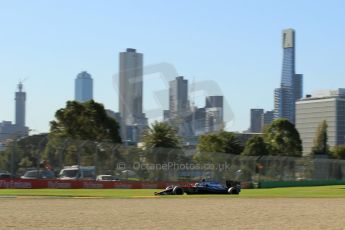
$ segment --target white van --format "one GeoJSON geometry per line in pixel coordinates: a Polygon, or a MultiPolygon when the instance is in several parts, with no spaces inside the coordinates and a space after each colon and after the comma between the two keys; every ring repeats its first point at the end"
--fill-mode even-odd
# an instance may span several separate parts
{"type": "Polygon", "coordinates": [[[60,171],[59,175],[59,179],[64,180],[70,180],[87,179],[94,180],[96,177],[96,170],[95,166],[84,166],[74,165],[72,166],[66,166],[60,171]]]}

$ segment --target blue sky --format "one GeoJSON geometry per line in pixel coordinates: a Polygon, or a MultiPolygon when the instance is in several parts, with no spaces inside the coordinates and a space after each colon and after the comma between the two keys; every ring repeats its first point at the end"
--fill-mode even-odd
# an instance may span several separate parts
{"type": "MultiPolygon", "coordinates": [[[[345,43],[345,1],[341,0],[318,1],[312,0],[301,0],[279,1],[275,0],[211,1],[150,1],[70,0],[30,0],[26,1],[14,0],[8,1],[0,0],[0,109],[0,120],[14,120],[14,93],[18,80],[28,78],[24,83],[27,94],[27,125],[36,132],[45,132],[49,130],[49,121],[53,120],[55,111],[64,106],[66,101],[74,98],[74,79],[79,72],[85,70],[91,74],[94,80],[94,98],[110,109],[118,111],[118,97],[112,78],[118,71],[118,53],[131,46],[144,54],[144,65],[167,63],[174,67],[179,75],[183,75],[192,82],[211,81],[218,84],[232,111],[227,119],[233,121],[228,124],[227,129],[233,131],[242,131],[249,127],[249,108],[263,108],[268,110],[273,108],[273,89],[279,87],[282,57],[281,38],[281,31],[286,28],[294,28],[296,32],[296,72],[304,74],[304,94],[320,89],[345,87],[345,69],[344,65],[345,43]]],[[[157,101],[156,91],[166,90],[166,85],[159,74],[152,74],[144,77],[144,107],[148,110],[161,109],[162,105],[157,101]]],[[[203,97],[195,96],[196,105],[203,106],[203,97]]],[[[167,105],[168,98],[163,98],[163,107],[167,105]]]]}

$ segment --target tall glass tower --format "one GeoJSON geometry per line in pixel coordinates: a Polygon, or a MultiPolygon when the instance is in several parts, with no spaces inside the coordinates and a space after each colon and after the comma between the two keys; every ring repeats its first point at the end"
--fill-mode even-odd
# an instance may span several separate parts
{"type": "Polygon", "coordinates": [[[85,71],[83,71],[77,75],[77,77],[75,80],[75,100],[82,103],[93,99],[93,80],[90,74],[85,71]]]}
{"type": "Polygon", "coordinates": [[[283,50],[283,63],[282,67],[281,84],[279,89],[275,89],[274,100],[275,98],[275,118],[287,118],[290,122],[295,123],[295,102],[302,97],[303,92],[302,88],[303,76],[302,74],[295,74],[295,31],[292,29],[283,30],[283,44],[282,42],[283,50]]]}

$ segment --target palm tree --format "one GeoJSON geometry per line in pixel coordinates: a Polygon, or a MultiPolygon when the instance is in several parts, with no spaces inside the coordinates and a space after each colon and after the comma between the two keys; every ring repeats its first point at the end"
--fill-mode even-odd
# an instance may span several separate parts
{"type": "Polygon", "coordinates": [[[147,148],[179,148],[180,146],[180,141],[178,136],[177,135],[177,131],[167,124],[163,122],[158,122],[156,121],[145,131],[142,137],[142,141],[146,149],[147,148]]]}

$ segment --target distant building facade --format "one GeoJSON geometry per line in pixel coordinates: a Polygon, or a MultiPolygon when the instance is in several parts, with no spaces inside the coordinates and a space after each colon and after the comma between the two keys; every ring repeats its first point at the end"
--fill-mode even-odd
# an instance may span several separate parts
{"type": "Polygon", "coordinates": [[[216,132],[221,130],[224,128],[223,119],[223,108],[221,107],[211,107],[209,108],[205,108],[206,117],[205,120],[206,121],[205,128],[206,133],[216,132]]]}
{"type": "Polygon", "coordinates": [[[188,93],[188,81],[183,76],[179,76],[173,80],[169,82],[169,110],[163,110],[163,120],[168,123],[176,129],[178,135],[184,138],[189,137],[193,135],[192,124],[192,119],[193,119],[189,102],[188,93]]]}
{"type": "Polygon", "coordinates": [[[262,129],[264,129],[264,127],[270,125],[273,121],[274,115],[274,111],[268,111],[264,112],[262,119],[262,129]]]}
{"type": "Polygon", "coordinates": [[[15,94],[15,124],[14,124],[10,121],[4,121],[0,123],[0,142],[4,142],[8,139],[15,139],[20,137],[27,136],[29,133],[29,129],[26,125],[26,94],[23,90],[23,85],[21,81],[18,85],[18,90],[15,94]]]}
{"type": "Polygon", "coordinates": [[[198,136],[206,133],[206,108],[196,108],[196,106],[193,110],[192,117],[193,115],[192,124],[194,136],[198,136]]]}
{"type": "Polygon", "coordinates": [[[93,99],[93,80],[90,74],[85,71],[79,73],[76,78],[75,81],[75,100],[82,103],[93,99]]]}
{"type": "Polygon", "coordinates": [[[16,105],[15,114],[15,124],[19,127],[25,127],[26,109],[26,94],[23,90],[23,84],[20,82],[18,85],[18,90],[19,91],[15,92],[15,107],[16,105]]]}
{"type": "Polygon", "coordinates": [[[283,30],[283,60],[281,80],[281,84],[280,88],[275,89],[274,94],[275,114],[275,118],[284,118],[288,119],[291,123],[295,123],[295,102],[302,97],[303,91],[303,74],[295,74],[295,31],[292,29],[283,30]]]}
{"type": "Polygon", "coordinates": [[[195,137],[207,133],[219,131],[224,128],[224,115],[223,96],[206,96],[205,105],[202,109],[195,106],[191,106],[190,104],[188,92],[188,81],[183,76],[179,76],[174,80],[169,82],[169,110],[163,110],[163,121],[174,127],[177,131],[178,135],[181,136],[186,143],[194,143],[195,137]]]}
{"type": "Polygon", "coordinates": [[[300,135],[303,145],[303,154],[308,155],[311,153],[318,127],[325,120],[328,126],[327,133],[328,131],[328,143],[331,148],[338,145],[345,144],[345,89],[338,89],[336,90],[328,90],[315,92],[312,94],[296,102],[296,127],[300,135]]]}
{"type": "Polygon", "coordinates": [[[212,132],[216,132],[221,130],[224,129],[224,113],[223,96],[208,96],[206,97],[205,108],[205,122],[206,120],[205,127],[205,132],[207,133],[212,132]]]}
{"type": "Polygon", "coordinates": [[[254,133],[258,133],[262,132],[262,118],[264,114],[264,110],[262,109],[251,109],[250,112],[250,125],[249,132],[254,133]]]}
{"type": "Polygon", "coordinates": [[[206,99],[206,106],[204,107],[209,108],[213,108],[218,107],[216,108],[221,108],[225,107],[222,105],[224,104],[223,101],[223,96],[207,96],[206,99]]]}
{"type": "Polygon", "coordinates": [[[141,133],[146,126],[147,128],[147,119],[143,111],[143,53],[137,53],[135,49],[129,48],[124,52],[120,52],[119,57],[119,110],[121,117],[121,135],[123,140],[130,142],[135,142],[139,140],[141,133]]]}
{"type": "Polygon", "coordinates": [[[248,130],[245,131],[245,133],[262,133],[264,130],[264,128],[272,123],[274,118],[274,111],[263,111],[265,110],[260,108],[250,109],[250,125],[248,129],[248,130]]]}
{"type": "Polygon", "coordinates": [[[190,111],[190,109],[188,97],[188,80],[184,79],[184,77],[183,76],[179,76],[174,80],[169,82],[169,104],[170,118],[185,117],[190,111]]]}
{"type": "Polygon", "coordinates": [[[112,118],[116,120],[119,125],[121,124],[121,116],[119,112],[115,112],[109,109],[104,110],[106,111],[107,116],[112,118]]]}

